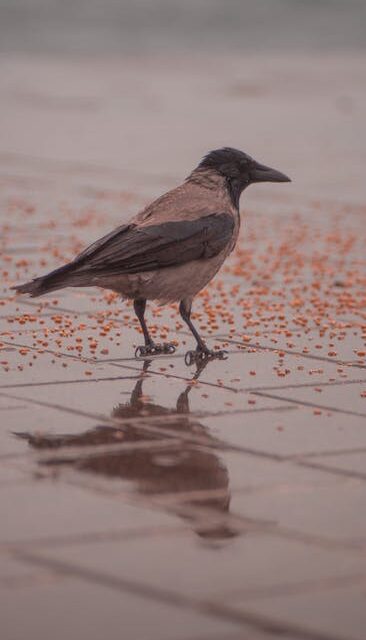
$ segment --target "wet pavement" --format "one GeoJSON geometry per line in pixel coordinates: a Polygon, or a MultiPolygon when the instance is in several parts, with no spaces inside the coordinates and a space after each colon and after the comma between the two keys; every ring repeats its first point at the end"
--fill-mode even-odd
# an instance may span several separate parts
{"type": "Polygon", "coordinates": [[[324,91],[319,68],[304,59],[271,61],[274,82],[263,58],[253,59],[250,72],[239,58],[232,58],[224,80],[214,77],[212,61],[192,66],[189,60],[173,70],[173,62],[133,60],[86,63],[32,61],[32,94],[27,89],[30,65],[26,59],[3,60],[0,172],[1,239],[0,352],[1,638],[7,640],[30,638],[158,640],[364,640],[366,625],[366,412],[365,185],[359,179],[365,146],[361,131],[365,100],[364,61],[358,57],[347,64],[329,56],[325,61],[328,85],[324,91]],[[214,282],[196,300],[193,318],[211,346],[228,350],[228,359],[187,366],[183,356],[193,345],[175,307],[149,307],[149,323],[157,340],[176,341],[176,354],[143,361],[132,357],[141,339],[131,305],[102,290],[63,290],[38,300],[12,296],[8,287],[57,266],[164,190],[179,182],[199,156],[216,144],[234,144],[240,109],[249,117],[269,112],[273,120],[257,142],[253,126],[235,144],[294,176],[294,184],[253,189],[241,201],[245,218],[238,247],[214,282]],[[220,96],[220,110],[214,105],[206,120],[202,120],[208,96],[220,96]],[[303,117],[303,148],[299,152],[298,116],[303,117]],[[193,110],[192,139],[183,131],[193,110]],[[278,130],[286,127],[286,144],[279,145],[278,130]],[[70,96],[61,96],[65,75],[70,96]],[[218,141],[219,123],[227,139],[218,141]],[[356,145],[353,132],[361,124],[356,145]],[[187,82],[192,104],[185,97],[187,82]],[[255,91],[250,74],[256,74],[255,91]]]}

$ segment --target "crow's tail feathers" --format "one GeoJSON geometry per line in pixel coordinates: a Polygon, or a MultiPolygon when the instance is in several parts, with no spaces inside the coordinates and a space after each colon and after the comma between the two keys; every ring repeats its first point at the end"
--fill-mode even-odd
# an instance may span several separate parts
{"type": "Polygon", "coordinates": [[[45,294],[64,287],[64,286],[68,286],[68,275],[73,271],[72,267],[72,263],[63,266],[55,270],[44,276],[36,278],[23,284],[10,287],[18,293],[27,293],[32,297],[41,296],[45,294]]]}
{"type": "Polygon", "coordinates": [[[47,282],[47,278],[40,277],[28,282],[21,285],[17,285],[10,288],[14,290],[18,293],[24,294],[28,294],[32,297],[40,296],[56,289],[58,286],[52,286],[47,282]]]}

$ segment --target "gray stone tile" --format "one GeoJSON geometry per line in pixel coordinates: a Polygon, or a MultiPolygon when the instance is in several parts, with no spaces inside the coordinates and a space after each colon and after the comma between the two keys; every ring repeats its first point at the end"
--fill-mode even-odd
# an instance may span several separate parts
{"type": "MultiPolygon", "coordinates": [[[[181,639],[184,640],[278,640],[278,633],[269,631],[262,631],[253,627],[247,627],[243,625],[242,629],[238,634],[236,633],[223,636],[214,634],[208,636],[206,635],[192,638],[192,637],[181,639]]],[[[286,631],[286,636],[288,640],[301,640],[301,636],[290,633],[286,631]]]]}
{"type": "Polygon", "coordinates": [[[11,351],[6,352],[3,356],[4,360],[1,360],[1,374],[0,391],[4,391],[11,388],[25,387],[36,384],[71,381],[76,380],[87,380],[91,377],[97,378],[102,377],[116,377],[116,370],[107,365],[99,364],[89,364],[76,359],[73,359],[48,353],[41,353],[25,348],[19,347],[11,351]]]}
{"type": "Polygon", "coordinates": [[[324,634],[329,638],[348,640],[364,640],[365,635],[366,619],[365,605],[366,601],[366,582],[362,584],[357,584],[353,587],[349,586],[345,588],[331,589],[327,591],[285,596],[276,596],[249,603],[244,600],[230,606],[237,612],[248,611],[270,617],[276,620],[298,625],[303,628],[308,630],[309,635],[324,634]]]}
{"type": "MultiPolygon", "coordinates": [[[[73,580],[58,584],[34,585],[30,588],[17,589],[15,593],[6,589],[1,589],[2,630],[3,640],[13,640],[27,637],[45,640],[51,637],[57,640],[63,640],[66,632],[69,640],[80,640],[81,638],[115,640],[125,637],[129,640],[187,640],[187,638],[203,636],[226,638],[239,629],[240,625],[220,620],[203,613],[177,606],[173,606],[157,599],[150,599],[121,590],[110,588],[90,581],[74,578],[73,580]]],[[[243,625],[243,639],[247,631],[243,625]]]]}
{"type": "Polygon", "coordinates": [[[155,526],[176,525],[181,523],[175,517],[148,509],[125,504],[120,500],[106,496],[71,485],[63,485],[50,479],[42,479],[30,481],[27,485],[9,486],[2,494],[2,508],[3,518],[1,530],[1,543],[17,544],[34,540],[62,536],[87,534],[91,532],[124,531],[138,527],[148,529],[155,526]]]}
{"type": "MultiPolygon", "coordinates": [[[[349,368],[345,371],[338,372],[339,365],[333,363],[313,361],[296,355],[286,354],[282,357],[273,351],[263,351],[249,352],[245,350],[237,352],[230,352],[226,361],[216,360],[209,362],[200,375],[200,381],[212,384],[220,384],[232,387],[238,390],[245,390],[266,387],[277,387],[309,383],[317,387],[317,383],[327,382],[331,379],[336,381],[366,379],[366,375],[362,376],[359,370],[349,368]]],[[[164,373],[161,368],[165,366],[165,372],[187,379],[195,367],[186,367],[182,358],[173,358],[163,363],[160,359],[154,360],[149,368],[150,372],[164,373]]],[[[138,367],[133,363],[128,363],[128,366],[138,367]]],[[[121,364],[123,367],[124,363],[114,363],[116,365],[121,364]]]]}
{"type": "Polygon", "coordinates": [[[346,575],[366,572],[366,564],[361,556],[338,549],[334,551],[264,534],[251,533],[238,537],[194,537],[190,535],[158,537],[130,540],[127,544],[121,543],[78,545],[36,551],[44,559],[53,559],[93,571],[102,571],[110,576],[138,582],[155,589],[159,588],[177,594],[203,599],[217,599],[221,602],[226,593],[247,588],[262,588],[275,583],[279,585],[346,575]]]}
{"type": "Polygon", "coordinates": [[[6,491],[8,487],[20,484],[26,484],[29,480],[29,474],[27,474],[26,470],[15,464],[10,460],[1,460],[0,475],[0,490],[6,491]]]}
{"type": "Polygon", "coordinates": [[[24,401],[18,401],[18,400],[0,396],[0,416],[3,415],[8,414],[12,411],[15,410],[15,411],[19,409],[24,407],[25,405],[24,401]]]}
{"type": "MultiPolygon", "coordinates": [[[[6,331],[3,336],[4,349],[11,345],[19,345],[39,351],[49,351],[58,355],[73,356],[77,358],[84,358],[94,361],[100,362],[112,360],[121,361],[135,361],[134,355],[137,346],[144,342],[134,323],[130,320],[124,320],[122,314],[120,319],[113,316],[109,317],[107,312],[98,314],[98,312],[81,314],[74,314],[56,308],[47,316],[31,316],[36,321],[22,325],[12,319],[9,325],[9,318],[3,319],[6,331]]],[[[177,335],[173,332],[169,338],[176,339],[177,335]]],[[[160,361],[167,360],[166,356],[158,359],[160,361]]],[[[24,315],[19,319],[23,323],[24,315]]],[[[91,311],[93,308],[93,301],[91,301],[91,311]]],[[[159,332],[156,338],[159,342],[159,332]]]]}
{"type": "MultiPolygon", "coordinates": [[[[50,363],[51,371],[55,371],[53,381],[62,381],[62,384],[42,384],[45,380],[45,371],[40,366],[37,370],[38,384],[31,387],[4,388],[0,391],[10,397],[38,402],[43,402],[97,415],[103,414],[109,416],[119,404],[131,403],[131,395],[136,387],[141,372],[142,364],[140,370],[123,368],[104,364],[97,365],[94,371],[93,365],[73,362],[64,370],[61,359],[56,359],[54,363],[50,363]],[[86,375],[87,370],[91,375],[86,375]]],[[[191,412],[204,413],[242,411],[255,408],[260,409],[276,406],[286,406],[286,402],[278,402],[257,396],[252,398],[244,393],[238,393],[214,386],[197,384],[167,376],[147,375],[143,382],[143,394],[150,404],[156,405],[156,414],[160,408],[176,412],[178,402],[186,402],[185,397],[188,391],[187,401],[191,412]]]]}
{"type": "MultiPolygon", "coordinates": [[[[339,451],[366,446],[366,438],[365,419],[359,416],[345,415],[341,413],[324,411],[320,414],[314,415],[314,408],[294,405],[281,409],[281,402],[273,399],[279,406],[273,404],[273,410],[253,412],[227,416],[219,416],[203,418],[203,424],[209,428],[212,435],[234,446],[245,448],[260,452],[282,456],[287,456],[332,451],[339,451]]],[[[323,394],[318,393],[320,399],[323,394]]]]}
{"type": "Polygon", "coordinates": [[[16,595],[19,589],[26,588],[33,588],[35,584],[41,583],[45,585],[58,580],[65,579],[51,568],[44,566],[38,566],[25,562],[13,554],[8,554],[2,551],[1,556],[0,587],[0,592],[9,596],[12,594],[14,599],[16,599],[16,595]]]}
{"type": "Polygon", "coordinates": [[[33,301],[25,297],[16,297],[12,296],[10,297],[0,297],[0,318],[2,321],[0,332],[6,330],[11,331],[15,328],[21,326],[17,320],[25,316],[26,318],[31,317],[31,318],[45,315],[51,313],[51,311],[47,309],[42,309],[42,302],[33,301]]]}
{"type": "MultiPolygon", "coordinates": [[[[99,360],[118,359],[128,359],[133,357],[136,346],[143,342],[140,328],[130,302],[121,300],[116,294],[98,289],[89,288],[85,289],[67,289],[44,296],[37,302],[24,296],[13,300],[3,300],[3,313],[0,305],[0,332],[4,330],[4,339],[10,340],[6,333],[11,330],[15,342],[22,342],[29,346],[36,341],[31,339],[35,330],[39,333],[38,339],[44,336],[49,348],[61,353],[70,351],[75,346],[84,346],[83,355],[95,357],[99,360]],[[89,352],[88,339],[91,335],[96,344],[93,354],[89,352]],[[108,334],[102,335],[103,325],[108,325],[108,334]],[[64,326],[71,327],[72,331],[62,332],[64,326]],[[52,319],[57,316],[57,323],[52,319]]],[[[190,344],[192,340],[188,333],[182,333],[183,324],[175,304],[162,307],[152,304],[147,308],[146,319],[150,329],[157,342],[173,340],[180,344],[184,353],[184,344],[190,344]]]]}
{"type": "Polygon", "coordinates": [[[222,464],[227,468],[230,482],[230,487],[240,494],[242,490],[250,492],[267,492],[272,493],[277,491],[281,493],[292,492],[315,491],[321,487],[336,490],[339,485],[348,484],[348,479],[319,471],[307,468],[294,462],[285,460],[275,460],[250,454],[234,452],[223,452],[219,450],[217,454],[222,464]]]}
{"type": "MultiPolygon", "coordinates": [[[[84,288],[71,288],[55,291],[42,297],[41,302],[45,305],[53,308],[54,310],[61,309],[65,310],[74,316],[80,314],[94,317],[98,314],[103,314],[107,317],[124,323],[131,320],[135,317],[131,302],[126,301],[121,299],[119,295],[109,291],[94,287],[84,288]]],[[[157,308],[153,306],[147,310],[146,317],[149,322],[153,316],[153,312],[157,308]]],[[[88,234],[90,242],[98,237],[99,230],[95,230],[95,235],[88,234]]],[[[106,232],[111,231],[111,223],[104,228],[106,232]]],[[[101,236],[104,231],[100,231],[101,236]]]]}
{"type": "MultiPolygon", "coordinates": [[[[340,453],[336,455],[324,455],[310,456],[304,459],[306,462],[327,469],[339,471],[348,474],[363,477],[366,479],[366,451],[352,451],[354,452],[340,453]]],[[[359,445],[361,448],[361,443],[359,445]]]]}
{"type": "MultiPolygon", "coordinates": [[[[58,409],[53,409],[49,407],[30,403],[24,400],[13,400],[0,396],[0,404],[10,402],[17,403],[9,409],[0,410],[1,425],[0,426],[0,448],[1,446],[0,458],[23,456],[28,453],[28,446],[24,440],[15,435],[21,433],[30,433],[39,435],[46,434],[50,435],[63,434],[76,434],[93,428],[96,423],[96,418],[77,414],[67,411],[67,403],[64,404],[66,410],[58,409]]],[[[47,398],[46,390],[45,394],[47,398]]]]}
{"type": "Polygon", "coordinates": [[[361,364],[366,365],[365,355],[358,355],[366,352],[364,333],[360,327],[346,327],[343,329],[337,329],[334,336],[330,336],[331,328],[323,335],[318,331],[314,329],[310,330],[305,329],[300,331],[296,329],[291,331],[292,336],[286,336],[280,333],[276,333],[254,337],[251,341],[265,347],[266,345],[280,350],[283,349],[287,352],[296,352],[304,354],[308,357],[321,358],[332,360],[339,360],[347,362],[358,362],[361,364]]]}
{"type": "MultiPolygon", "coordinates": [[[[56,472],[59,478],[93,492],[117,497],[129,493],[132,500],[137,497],[147,500],[153,500],[155,507],[165,512],[176,513],[184,519],[186,513],[192,508],[193,528],[201,528],[206,516],[205,509],[209,510],[209,520],[217,520],[232,529],[230,501],[231,492],[244,491],[248,492],[301,491],[322,486],[336,488],[337,483],[348,482],[345,478],[284,461],[274,456],[222,450],[218,442],[196,417],[182,414],[178,420],[171,423],[169,413],[159,417],[164,420],[163,428],[159,428],[159,420],[151,425],[158,424],[158,432],[152,431],[150,423],[142,428],[132,422],[114,426],[93,425],[90,419],[83,429],[78,428],[78,416],[66,414],[68,418],[73,418],[73,428],[67,431],[64,424],[59,432],[53,429],[24,432],[21,440],[21,458],[9,462],[18,465],[23,474],[49,476],[56,472]],[[169,435],[165,440],[157,439],[157,434],[169,435]],[[32,452],[32,458],[28,460],[25,453],[32,452]],[[30,447],[23,447],[28,440],[30,447]]],[[[125,406],[117,411],[131,411],[131,407],[125,406]]]]}
{"type": "Polygon", "coordinates": [[[55,325],[53,318],[58,311],[54,309],[47,308],[41,309],[33,304],[21,304],[22,310],[20,312],[0,317],[0,339],[3,345],[2,350],[13,343],[22,343],[23,336],[27,341],[27,345],[30,344],[30,337],[34,338],[35,334],[42,335],[49,327],[53,328],[55,325]]]}
{"type": "Polygon", "coordinates": [[[261,396],[285,401],[291,399],[294,403],[307,405],[323,411],[338,411],[355,415],[366,418],[366,399],[365,390],[366,382],[343,385],[340,390],[338,385],[323,386],[320,393],[316,388],[301,387],[281,390],[270,391],[262,391],[258,392],[261,396]]]}
{"type": "MultiPolygon", "coordinates": [[[[98,313],[104,313],[110,317],[122,320],[125,314],[131,315],[128,306],[120,297],[109,292],[91,287],[86,289],[71,289],[71,288],[53,292],[42,297],[42,303],[55,310],[64,310],[74,316],[80,314],[94,316],[98,313]]],[[[95,238],[99,231],[95,231],[95,238]]]]}
{"type": "Polygon", "coordinates": [[[207,433],[197,431],[198,423],[191,432],[192,438],[185,441],[180,438],[182,425],[175,425],[170,438],[154,440],[149,432],[129,426],[125,428],[98,427],[68,435],[36,432],[28,436],[32,454],[32,465],[24,456],[19,460],[8,462],[14,466],[17,462],[23,474],[50,473],[56,470],[60,478],[91,490],[117,496],[127,492],[145,499],[153,498],[154,505],[172,512],[179,509],[181,504],[190,505],[198,509],[206,507],[224,521],[230,518],[230,501],[232,492],[267,492],[292,490],[302,492],[307,488],[330,487],[336,489],[337,484],[347,483],[347,479],[292,463],[230,451],[221,451],[207,433]],[[205,443],[215,445],[211,447],[194,444],[194,438],[200,434],[205,443]]]}
{"type": "Polygon", "coordinates": [[[305,535],[322,536],[330,540],[350,543],[366,537],[366,517],[363,505],[366,498],[366,483],[361,480],[348,479],[346,483],[337,484],[333,486],[325,486],[305,485],[301,488],[289,485],[263,493],[255,493],[251,495],[236,493],[232,495],[231,508],[232,512],[255,518],[265,518],[273,520],[279,527],[296,531],[305,535]]]}

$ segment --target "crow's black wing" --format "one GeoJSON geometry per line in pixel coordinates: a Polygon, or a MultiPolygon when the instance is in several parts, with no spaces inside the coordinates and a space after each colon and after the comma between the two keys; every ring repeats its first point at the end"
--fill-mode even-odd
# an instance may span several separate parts
{"type": "Polygon", "coordinates": [[[218,213],[191,220],[169,221],[147,226],[126,225],[115,230],[89,247],[78,256],[73,263],[74,269],[81,273],[109,275],[108,274],[136,273],[180,265],[190,261],[213,257],[222,251],[230,241],[234,228],[234,222],[232,216],[227,213],[218,213]]]}
{"type": "Polygon", "coordinates": [[[87,258],[91,256],[96,255],[111,241],[114,243],[123,237],[133,226],[128,224],[126,225],[122,225],[113,230],[87,247],[80,253],[77,255],[73,261],[73,263],[80,263],[84,262],[87,258]]]}
{"type": "Polygon", "coordinates": [[[231,240],[234,228],[233,217],[227,213],[218,213],[191,220],[170,221],[148,226],[140,226],[132,224],[121,226],[89,246],[71,262],[45,275],[13,288],[22,293],[28,293],[34,297],[59,289],[74,283],[76,274],[88,276],[101,276],[131,274],[181,265],[190,261],[214,257],[224,249],[231,240]]]}

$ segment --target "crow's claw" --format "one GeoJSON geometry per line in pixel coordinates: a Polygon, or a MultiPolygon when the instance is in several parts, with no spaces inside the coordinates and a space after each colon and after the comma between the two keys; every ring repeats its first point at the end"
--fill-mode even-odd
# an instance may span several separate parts
{"type": "Polygon", "coordinates": [[[176,350],[176,348],[173,344],[169,343],[165,343],[161,344],[155,344],[140,346],[137,347],[135,351],[135,358],[143,358],[160,355],[169,355],[173,354],[176,350]]]}
{"type": "Polygon", "coordinates": [[[171,343],[165,343],[162,345],[163,349],[163,353],[167,354],[171,354],[175,353],[176,349],[176,346],[171,343]]]}
{"type": "Polygon", "coordinates": [[[195,363],[203,362],[216,359],[223,360],[227,359],[228,355],[228,351],[220,350],[216,351],[207,349],[197,349],[193,351],[188,351],[185,355],[185,363],[188,367],[195,363]]]}
{"type": "Polygon", "coordinates": [[[214,352],[214,357],[215,357],[221,360],[226,360],[228,357],[228,352],[225,350],[219,350],[218,352],[214,352]]]}

